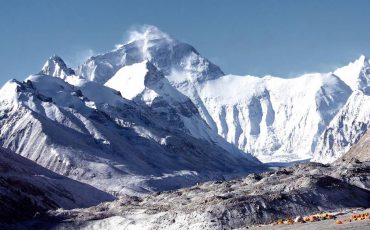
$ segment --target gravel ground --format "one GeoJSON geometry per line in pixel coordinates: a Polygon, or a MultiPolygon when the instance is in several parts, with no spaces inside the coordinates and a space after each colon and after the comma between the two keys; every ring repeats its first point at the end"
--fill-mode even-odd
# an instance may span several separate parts
{"type": "MultiPolygon", "coordinates": [[[[358,230],[369,230],[370,228],[370,219],[354,221],[350,222],[345,222],[342,224],[338,224],[334,223],[338,220],[342,220],[351,218],[352,213],[351,212],[346,214],[340,215],[338,215],[336,220],[333,220],[327,220],[300,224],[286,225],[265,226],[257,227],[251,227],[247,229],[251,229],[257,230],[255,229],[264,230],[276,229],[287,230],[314,230],[318,229],[323,230],[340,229],[344,229],[349,230],[349,229],[358,230]]],[[[365,212],[370,213],[370,209],[365,209],[367,210],[362,210],[359,212],[365,212]]],[[[242,229],[246,229],[247,228],[240,228],[242,229]]]]}
{"type": "MultiPolygon", "coordinates": [[[[287,219],[288,217],[305,216],[328,211],[370,207],[370,162],[347,162],[343,164],[330,166],[316,163],[304,163],[274,171],[265,172],[260,174],[252,174],[237,180],[208,182],[191,187],[172,191],[155,193],[145,197],[123,196],[116,201],[104,203],[93,207],[82,209],[51,211],[23,225],[24,229],[37,228],[42,226],[55,229],[192,229],[196,230],[219,229],[240,229],[261,224],[269,224],[280,219],[287,219]]],[[[336,225],[333,219],[314,223],[278,226],[266,226],[262,228],[303,229],[312,230],[316,229],[351,228],[360,229],[367,225],[368,221],[340,225],[336,225]]]]}

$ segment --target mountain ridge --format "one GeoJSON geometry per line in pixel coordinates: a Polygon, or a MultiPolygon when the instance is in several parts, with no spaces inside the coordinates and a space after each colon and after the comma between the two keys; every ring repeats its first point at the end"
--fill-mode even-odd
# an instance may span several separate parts
{"type": "MultiPolygon", "coordinates": [[[[194,48],[187,44],[174,39],[153,26],[149,26],[140,31],[127,42],[111,52],[93,57],[80,66],[78,70],[83,78],[100,83],[106,81],[107,76],[111,77],[123,67],[142,62],[144,59],[148,60],[161,71],[173,86],[192,101],[207,124],[226,140],[245,152],[249,152],[265,162],[274,161],[295,161],[314,157],[317,161],[317,156],[328,147],[316,145],[322,141],[326,128],[334,117],[346,103],[353,91],[360,90],[367,93],[370,83],[370,72],[367,67],[369,62],[363,54],[353,63],[326,74],[314,73],[288,79],[270,76],[261,77],[227,75],[220,69],[199,54],[194,48]],[[99,68],[102,68],[103,78],[96,80],[99,68]],[[212,90],[210,85],[221,85],[216,90],[212,90]],[[285,85],[289,85],[290,90],[284,90],[285,85]],[[223,101],[227,98],[231,98],[231,102],[223,101]],[[261,123],[261,119],[267,119],[266,123],[261,123]],[[294,122],[285,122],[293,118],[294,122]],[[290,131],[285,132],[286,126],[290,131]],[[243,102],[237,98],[244,98],[243,102]],[[258,93],[258,88],[263,90],[258,93]],[[177,47],[185,47],[183,50],[177,47]]],[[[350,145],[354,144],[356,140],[351,140],[350,145]]]]}
{"type": "Polygon", "coordinates": [[[278,161],[283,162],[310,159],[324,163],[331,162],[338,158],[362,137],[369,124],[370,110],[364,110],[359,117],[356,111],[367,104],[367,92],[370,76],[367,59],[363,56],[346,68],[326,74],[314,73],[291,79],[287,79],[270,76],[262,77],[226,75],[221,69],[202,56],[192,46],[174,39],[153,26],[133,36],[132,40],[107,53],[91,57],[76,70],[69,69],[60,57],[54,56],[47,60],[40,73],[29,77],[24,82],[14,81],[6,84],[1,90],[0,114],[3,128],[0,133],[0,144],[52,170],[114,193],[142,193],[191,185],[200,181],[232,177],[255,171],[266,170],[255,157],[264,162],[278,161]],[[341,118],[347,118],[346,123],[355,124],[356,128],[344,129],[341,133],[329,131],[340,127],[341,118]],[[60,130],[61,135],[70,137],[62,138],[49,130],[60,130]],[[135,179],[129,180],[128,175],[134,175],[135,179]],[[97,180],[106,181],[100,184],[97,180]],[[341,141],[348,136],[345,142],[341,141]]]}
{"type": "Polygon", "coordinates": [[[9,222],[35,218],[18,226],[35,226],[40,225],[69,228],[126,225],[130,227],[160,227],[181,228],[186,226],[194,228],[241,227],[252,224],[270,223],[279,219],[327,210],[369,206],[369,164],[370,90],[370,61],[363,55],[353,62],[330,73],[310,73],[294,78],[243,76],[226,74],[217,66],[204,57],[191,45],[174,39],[154,26],[148,26],[131,35],[127,43],[118,46],[112,51],[89,58],[75,70],[68,67],[58,55],[50,57],[39,72],[21,80],[12,79],[0,88],[0,197],[1,209],[0,220],[9,218],[9,222]],[[302,162],[283,169],[272,170],[289,164],[302,162]],[[96,204],[114,199],[118,200],[97,205],[96,204]],[[60,207],[73,210],[52,210],[60,207]],[[22,218],[22,207],[26,212],[22,218]]]}
{"type": "MultiPolygon", "coordinates": [[[[87,81],[76,76],[53,77],[42,73],[29,76],[24,82],[10,81],[0,90],[1,99],[0,104],[1,127],[0,132],[0,144],[58,173],[89,184],[114,194],[143,194],[153,191],[167,190],[192,185],[200,181],[237,177],[250,172],[265,170],[257,159],[242,152],[221,138],[206,125],[189,99],[182,95],[182,100],[178,101],[169,96],[165,97],[166,88],[161,85],[156,89],[159,93],[149,105],[137,100],[127,100],[117,91],[100,84],[87,81]],[[71,85],[69,81],[76,85],[71,85]]],[[[173,87],[168,83],[167,87],[173,87]]],[[[166,79],[162,76],[164,83],[166,79]]]]}

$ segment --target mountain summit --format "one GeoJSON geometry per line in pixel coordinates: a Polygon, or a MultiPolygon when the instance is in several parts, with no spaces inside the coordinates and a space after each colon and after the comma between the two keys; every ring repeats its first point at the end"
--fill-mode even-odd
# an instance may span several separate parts
{"type": "MultiPolygon", "coordinates": [[[[158,27],[151,25],[146,25],[138,29],[130,31],[128,39],[129,40],[125,43],[128,44],[137,41],[142,40],[146,42],[162,39],[169,41],[167,42],[172,42],[175,40],[172,38],[167,34],[161,31],[158,27]]],[[[118,46],[122,46],[126,44],[122,44],[118,46]]]]}
{"type": "Polygon", "coordinates": [[[64,79],[68,76],[75,75],[75,73],[73,69],[67,67],[67,66],[63,60],[58,56],[56,55],[54,55],[48,59],[44,65],[40,73],[47,75],[53,76],[57,76],[63,79],[64,79]]]}
{"type": "Polygon", "coordinates": [[[190,79],[193,81],[203,81],[217,78],[224,75],[220,68],[201,56],[191,45],[175,40],[168,35],[162,32],[157,28],[153,26],[149,26],[140,31],[132,32],[128,43],[121,45],[116,49],[108,53],[92,57],[78,68],[77,73],[87,79],[102,83],[108,81],[122,66],[130,65],[148,60],[167,76],[174,72],[181,73],[181,77],[175,80],[182,82],[190,79]]]}
{"type": "Polygon", "coordinates": [[[338,69],[334,71],[334,74],[341,78],[346,84],[350,86],[352,90],[360,90],[366,93],[370,93],[369,87],[370,83],[370,66],[369,61],[367,57],[363,55],[361,55],[358,59],[353,62],[350,63],[346,66],[339,68],[338,69]]]}

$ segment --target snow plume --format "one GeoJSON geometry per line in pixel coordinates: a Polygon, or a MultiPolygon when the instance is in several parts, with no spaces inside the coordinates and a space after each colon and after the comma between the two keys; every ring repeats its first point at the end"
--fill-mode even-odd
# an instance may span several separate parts
{"type": "Polygon", "coordinates": [[[165,41],[166,42],[170,42],[174,40],[167,34],[163,32],[158,28],[154,26],[150,25],[143,25],[141,26],[134,26],[130,29],[127,32],[123,43],[121,44],[116,44],[115,46],[116,50],[121,48],[126,44],[133,43],[134,41],[136,46],[140,46],[141,51],[142,49],[143,59],[151,60],[151,56],[148,50],[152,45],[154,40],[159,40],[161,39],[165,41]]]}
{"type": "Polygon", "coordinates": [[[128,31],[128,38],[126,42],[129,43],[139,40],[147,40],[147,41],[159,39],[165,39],[169,41],[173,40],[171,39],[169,35],[163,32],[158,28],[154,26],[150,25],[145,25],[138,27],[134,27],[134,28],[128,31]]]}

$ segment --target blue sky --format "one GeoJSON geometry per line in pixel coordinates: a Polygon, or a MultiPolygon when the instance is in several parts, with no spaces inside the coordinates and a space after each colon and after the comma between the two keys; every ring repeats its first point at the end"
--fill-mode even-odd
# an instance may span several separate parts
{"type": "Polygon", "coordinates": [[[330,71],[355,59],[361,54],[370,55],[370,1],[366,0],[347,1],[335,0],[297,0],[215,1],[197,0],[177,1],[171,0],[145,1],[141,0],[129,1],[107,0],[103,1],[71,0],[54,1],[50,0],[2,0],[0,7],[0,84],[11,78],[23,80],[29,74],[38,72],[47,58],[56,53],[69,64],[75,66],[90,54],[108,51],[125,39],[126,31],[133,27],[145,24],[154,25],[178,39],[191,44],[201,53],[223,69],[225,73],[261,75],[271,74],[290,77],[307,72],[323,72],[330,71]]]}

